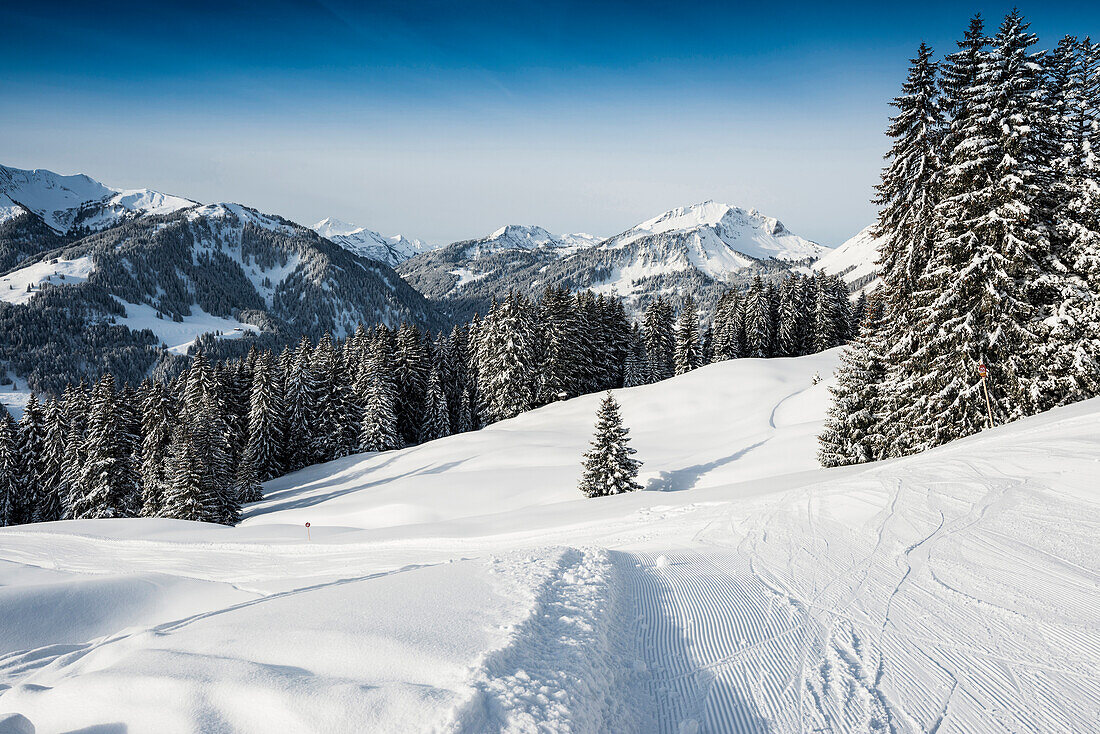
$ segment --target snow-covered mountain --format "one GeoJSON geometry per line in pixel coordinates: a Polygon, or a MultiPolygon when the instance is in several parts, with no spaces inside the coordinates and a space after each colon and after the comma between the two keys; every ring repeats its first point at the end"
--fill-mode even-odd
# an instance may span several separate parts
{"type": "Polygon", "coordinates": [[[28,211],[40,217],[44,223],[57,232],[63,234],[76,227],[86,231],[97,231],[138,216],[167,214],[197,205],[194,201],[148,189],[117,189],[109,187],[83,174],[71,175],[60,175],[44,169],[24,170],[0,165],[0,222],[11,220],[28,211]]]}
{"type": "Polygon", "coordinates": [[[384,262],[389,266],[394,267],[415,255],[435,249],[440,246],[426,243],[418,239],[410,238],[403,235],[384,236],[372,230],[330,217],[322,220],[313,225],[312,229],[322,236],[359,255],[384,262]]]}
{"type": "Polygon", "coordinates": [[[824,470],[814,460],[840,350],[792,359],[724,361],[651,385],[616,391],[646,491],[587,500],[575,489],[601,395],[564,400],[489,427],[401,450],[350,456],[272,480],[237,528],[155,518],[66,521],[0,528],[0,723],[19,712],[7,732],[125,731],[524,732],[1091,732],[1100,717],[1100,614],[1097,603],[1096,468],[1100,399],[1061,408],[902,459],[824,470]]]}
{"type": "Polygon", "coordinates": [[[813,263],[811,267],[813,271],[822,271],[832,275],[840,275],[853,291],[853,295],[863,292],[868,293],[877,288],[882,281],[876,276],[878,271],[877,262],[881,240],[871,235],[874,225],[870,225],[842,244],[813,263]]]}
{"type": "MultiPolygon", "coordinates": [[[[350,251],[293,222],[233,202],[204,205],[146,190],[116,191],[86,176],[60,176],[48,171],[1,168],[6,218],[0,224],[0,372],[9,371],[38,391],[58,392],[68,383],[110,368],[121,381],[138,382],[151,367],[187,350],[202,334],[217,333],[222,339],[256,335],[271,346],[330,331],[339,336],[361,324],[413,322],[427,326],[440,324],[431,305],[385,263],[350,251]]],[[[216,347],[227,352],[244,346],[221,341],[216,347]]]]}
{"type": "Polygon", "coordinates": [[[779,220],[762,214],[754,209],[747,210],[712,201],[674,209],[641,223],[603,243],[600,247],[610,250],[619,249],[639,241],[669,236],[681,239],[683,251],[698,269],[718,278],[739,268],[751,267],[751,262],[770,258],[789,262],[814,260],[829,252],[828,248],[789,232],[779,220]]]}
{"type": "Polygon", "coordinates": [[[483,311],[491,298],[512,288],[533,294],[549,285],[592,290],[621,296],[632,310],[641,310],[660,293],[678,296],[690,293],[706,307],[725,286],[743,283],[756,274],[773,274],[809,264],[830,252],[828,248],[789,232],[779,220],[756,212],[710,201],[673,209],[603,241],[589,235],[553,236],[539,227],[505,227],[484,239],[461,242],[411,259],[398,270],[425,295],[444,304],[456,318],[464,318],[474,311],[483,311]]]}

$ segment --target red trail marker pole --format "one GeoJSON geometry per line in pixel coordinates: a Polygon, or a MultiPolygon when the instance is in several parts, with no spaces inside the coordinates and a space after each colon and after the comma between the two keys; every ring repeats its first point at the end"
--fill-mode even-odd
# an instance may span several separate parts
{"type": "Polygon", "coordinates": [[[307,541],[311,541],[310,532],[310,526],[311,526],[309,522],[305,522],[305,527],[307,531],[307,541]]]}

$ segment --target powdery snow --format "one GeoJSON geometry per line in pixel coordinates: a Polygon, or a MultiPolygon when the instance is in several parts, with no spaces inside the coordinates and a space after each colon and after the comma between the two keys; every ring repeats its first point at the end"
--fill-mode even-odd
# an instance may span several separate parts
{"type": "Polygon", "coordinates": [[[814,456],[830,380],[812,385],[812,375],[832,372],[838,351],[796,359],[736,361],[713,365],[656,385],[616,391],[642,466],[643,492],[585,500],[575,487],[600,395],[558,403],[488,428],[397,452],[349,457],[268,483],[267,495],[235,529],[164,520],[78,521],[0,529],[0,603],[14,622],[0,637],[0,715],[17,712],[43,732],[120,725],[132,732],[222,731],[804,732],[1089,731],[1100,717],[1100,542],[1096,534],[1100,399],[1057,410],[908,458],[834,470],[817,469],[814,456]]]}

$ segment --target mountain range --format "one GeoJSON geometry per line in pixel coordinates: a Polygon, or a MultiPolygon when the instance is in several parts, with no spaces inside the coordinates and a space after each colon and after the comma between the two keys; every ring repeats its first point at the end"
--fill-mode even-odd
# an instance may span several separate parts
{"type": "Polygon", "coordinates": [[[594,291],[621,298],[632,313],[639,314],[656,296],[694,296],[701,308],[709,308],[725,288],[743,286],[757,274],[773,279],[793,270],[823,269],[843,274],[853,289],[872,286],[876,243],[866,230],[835,251],[790,232],[779,220],[756,211],[710,201],[670,210],[606,239],[582,233],[556,235],[536,225],[506,225],[486,236],[440,245],[401,235],[389,236],[329,217],[308,228],[233,202],[207,204],[149,189],[117,189],[85,176],[0,166],[0,361],[36,389],[58,390],[65,382],[108,367],[132,380],[188,351],[202,337],[204,349],[231,352],[257,340],[269,345],[329,331],[344,336],[361,323],[412,321],[435,330],[466,319],[512,289],[534,295],[549,286],[594,291]]]}
{"type": "Polygon", "coordinates": [[[462,241],[412,257],[398,266],[398,272],[411,284],[446,311],[451,318],[460,320],[485,310],[493,298],[514,289],[531,295],[549,286],[592,290],[622,298],[630,311],[638,313],[659,295],[693,296],[701,307],[711,307],[724,288],[743,285],[755,275],[773,276],[808,265],[829,252],[828,248],[789,232],[781,222],[758,212],[709,201],[671,210],[605,240],[587,235],[551,235],[540,227],[505,227],[481,239],[462,241]]]}

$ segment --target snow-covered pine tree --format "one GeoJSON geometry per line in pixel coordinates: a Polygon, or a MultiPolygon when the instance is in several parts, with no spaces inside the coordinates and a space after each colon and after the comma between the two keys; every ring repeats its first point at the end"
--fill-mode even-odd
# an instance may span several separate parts
{"type": "Polygon", "coordinates": [[[461,325],[455,325],[446,341],[441,362],[441,377],[444,393],[447,400],[451,429],[452,433],[459,433],[470,428],[461,428],[462,422],[461,411],[463,396],[469,382],[468,363],[468,331],[461,325]]]}
{"type": "Polygon", "coordinates": [[[1043,340],[1037,355],[1042,368],[1037,377],[1036,392],[1040,411],[1100,394],[1100,181],[1093,139],[1100,128],[1100,47],[1067,35],[1048,58],[1048,98],[1045,102],[1055,148],[1052,185],[1054,227],[1051,236],[1052,251],[1044,266],[1044,288],[1038,292],[1044,321],[1043,340]]]}
{"type": "Polygon", "coordinates": [[[43,447],[41,484],[39,493],[40,497],[34,520],[38,522],[48,522],[62,519],[64,515],[64,481],[63,477],[65,448],[68,429],[64,408],[58,400],[50,400],[44,409],[45,432],[43,447]]]}
{"type": "Polygon", "coordinates": [[[958,143],[950,152],[943,173],[943,194],[936,213],[943,230],[913,299],[920,316],[917,347],[908,366],[915,379],[902,387],[899,404],[910,409],[912,418],[902,420],[913,443],[897,448],[904,453],[943,443],[981,430],[987,421],[977,364],[987,364],[994,421],[1005,422],[1033,412],[1036,406],[1036,351],[1039,344],[1038,313],[1028,289],[1041,278],[1036,255],[1050,247],[1042,188],[1047,176],[1042,156],[1047,144],[1042,138],[1040,57],[1029,50],[1036,40],[1015,10],[1006,17],[988,52],[981,53],[977,79],[960,93],[962,116],[952,120],[951,134],[958,143]]]}
{"type": "Polygon", "coordinates": [[[513,291],[483,323],[482,346],[484,358],[479,365],[479,391],[484,402],[484,415],[491,423],[516,416],[532,407],[535,376],[531,347],[533,326],[522,296],[513,291]]]}
{"type": "MultiPolygon", "coordinates": [[[[281,458],[285,453],[283,446],[283,406],[280,395],[276,390],[273,359],[269,352],[263,352],[256,360],[253,373],[244,460],[252,465],[256,482],[262,482],[277,477],[282,473],[281,458]]],[[[257,501],[251,498],[242,501],[257,501]]]]}
{"type": "Polygon", "coordinates": [[[396,405],[398,433],[405,445],[414,445],[419,439],[424,409],[424,403],[431,366],[420,330],[414,324],[402,323],[397,331],[394,358],[394,376],[396,391],[396,405]]]}
{"type": "Polygon", "coordinates": [[[141,515],[148,517],[160,516],[167,479],[167,462],[173,427],[177,420],[173,406],[163,383],[152,383],[145,393],[142,415],[142,431],[143,437],[140,463],[143,497],[141,515]]]}
{"type": "Polygon", "coordinates": [[[823,467],[832,467],[874,461],[885,457],[886,439],[882,432],[882,414],[886,412],[881,389],[887,371],[879,350],[881,311],[877,308],[871,308],[858,337],[842,354],[836,385],[830,388],[833,399],[823,431],[819,438],[820,447],[819,459],[823,467]]]}
{"type": "Polygon", "coordinates": [[[674,372],[675,341],[671,306],[662,296],[658,296],[647,308],[643,321],[643,327],[646,351],[649,368],[649,382],[656,382],[672,376],[674,372]]]}
{"type": "Polygon", "coordinates": [[[637,452],[627,444],[629,431],[623,424],[618,403],[609,390],[598,411],[594,437],[590,448],[585,454],[583,460],[583,470],[579,488],[586,497],[608,496],[643,489],[636,480],[641,462],[630,457],[637,452]]]}
{"type": "Polygon", "coordinates": [[[19,499],[20,487],[18,445],[18,428],[14,420],[5,407],[0,406],[0,526],[7,526],[15,523],[16,514],[13,510],[19,499]]]}
{"type": "Polygon", "coordinates": [[[803,302],[803,276],[796,273],[784,280],[780,294],[780,306],[777,327],[777,356],[799,356],[805,353],[805,333],[807,304],[803,302]]]}
{"type": "Polygon", "coordinates": [[[815,293],[812,328],[812,351],[816,353],[843,344],[846,340],[849,323],[847,291],[842,285],[838,288],[836,280],[819,271],[814,277],[815,293]]]}
{"type": "Polygon", "coordinates": [[[770,308],[765,287],[761,277],[758,273],[753,279],[748,292],[745,297],[745,315],[744,319],[745,337],[745,356],[756,358],[764,358],[769,356],[769,348],[772,341],[770,313],[770,308]]]}
{"type": "Polygon", "coordinates": [[[698,316],[694,298],[688,294],[684,300],[678,320],[675,336],[675,373],[679,375],[696,369],[702,365],[702,357],[699,338],[698,323],[698,316]]]}
{"type": "Polygon", "coordinates": [[[539,306],[539,326],[543,343],[542,360],[538,367],[540,378],[538,388],[538,404],[545,404],[561,399],[561,396],[572,397],[582,393],[581,356],[579,352],[580,327],[577,316],[575,300],[570,292],[563,288],[547,287],[539,306]]]}
{"type": "MultiPolygon", "coordinates": [[[[238,465],[233,478],[232,493],[237,499],[240,504],[244,504],[261,501],[263,497],[263,490],[256,470],[256,466],[246,454],[238,465]]],[[[238,515],[240,510],[238,506],[238,515]]]]}
{"type": "Polygon", "coordinates": [[[446,401],[438,371],[434,367],[430,374],[425,401],[425,413],[422,428],[421,442],[432,441],[450,434],[449,418],[447,408],[446,401]]]}
{"type": "Polygon", "coordinates": [[[337,360],[331,334],[325,332],[312,352],[309,368],[315,390],[317,420],[312,437],[313,444],[310,463],[320,463],[336,457],[336,449],[339,442],[341,409],[337,376],[337,360]]]}
{"type": "Polygon", "coordinates": [[[627,355],[624,367],[624,387],[631,387],[646,384],[648,372],[643,336],[638,323],[633,323],[631,331],[631,345],[627,355]]]}
{"type": "Polygon", "coordinates": [[[203,522],[210,522],[212,517],[217,514],[219,508],[215,507],[215,499],[203,484],[204,475],[197,449],[193,446],[189,432],[181,422],[174,429],[168,457],[167,484],[165,488],[161,512],[162,516],[176,519],[203,522]]]}
{"type": "Polygon", "coordinates": [[[359,450],[364,451],[385,451],[401,448],[402,444],[397,426],[396,389],[394,384],[392,355],[393,343],[392,335],[386,327],[382,326],[376,331],[360,386],[360,391],[365,391],[366,401],[361,425],[359,450]]]}
{"type": "Polygon", "coordinates": [[[312,371],[312,344],[304,335],[292,357],[284,361],[284,388],[286,416],[283,465],[287,471],[294,471],[312,463],[317,442],[316,438],[319,406],[318,387],[312,371]]]}
{"type": "Polygon", "coordinates": [[[85,447],[90,406],[90,398],[86,384],[83,380],[76,386],[68,386],[63,397],[62,403],[68,427],[63,464],[61,496],[63,504],[63,519],[73,519],[72,508],[80,491],[80,484],[82,469],[85,465],[85,447]]]}
{"type": "Polygon", "coordinates": [[[44,471],[43,459],[46,428],[42,409],[36,395],[32,393],[25,404],[23,414],[18,424],[17,456],[19,461],[18,472],[18,491],[11,506],[12,524],[23,524],[33,522],[40,508],[42,482],[44,471]]]}
{"type": "Polygon", "coordinates": [[[714,361],[722,361],[744,357],[743,344],[743,320],[741,316],[741,302],[736,289],[727,289],[719,298],[716,304],[713,320],[714,344],[714,361]]]}
{"type": "Polygon", "coordinates": [[[136,469],[133,465],[130,452],[131,442],[119,413],[113,376],[107,372],[96,384],[92,394],[87,432],[83,453],[85,462],[70,515],[75,519],[94,518],[119,518],[133,515],[133,499],[138,493],[136,469]]]}

